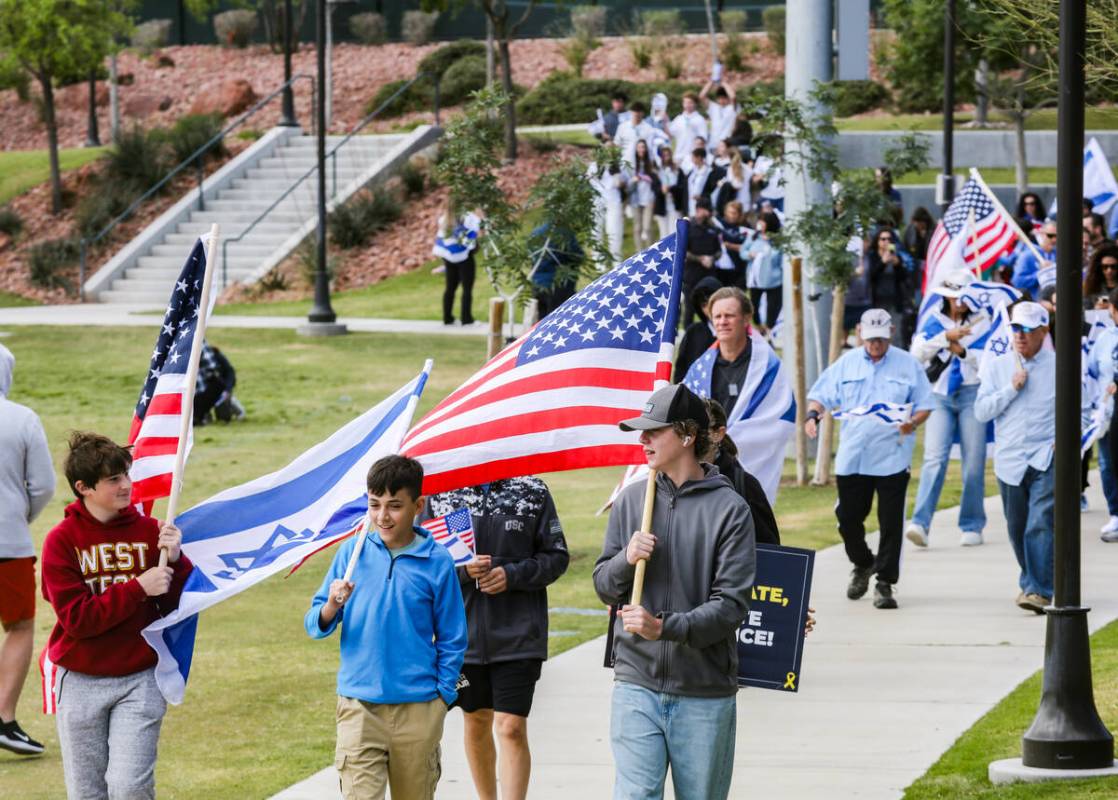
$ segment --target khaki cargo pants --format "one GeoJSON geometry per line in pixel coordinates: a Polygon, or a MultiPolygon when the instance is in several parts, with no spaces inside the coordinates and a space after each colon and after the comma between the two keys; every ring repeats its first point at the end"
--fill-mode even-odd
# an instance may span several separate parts
{"type": "Polygon", "coordinates": [[[335,765],[339,773],[342,795],[345,800],[383,800],[388,787],[394,800],[432,800],[441,773],[440,744],[447,707],[440,696],[428,702],[393,704],[375,704],[339,696],[337,702],[337,740],[335,765]]]}

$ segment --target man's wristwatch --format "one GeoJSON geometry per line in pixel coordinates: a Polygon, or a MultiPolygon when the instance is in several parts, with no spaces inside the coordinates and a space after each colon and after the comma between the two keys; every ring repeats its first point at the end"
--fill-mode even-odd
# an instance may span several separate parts
{"type": "Polygon", "coordinates": [[[821,416],[820,412],[815,409],[808,410],[807,417],[806,416],[807,421],[814,421],[818,422],[821,416]]]}

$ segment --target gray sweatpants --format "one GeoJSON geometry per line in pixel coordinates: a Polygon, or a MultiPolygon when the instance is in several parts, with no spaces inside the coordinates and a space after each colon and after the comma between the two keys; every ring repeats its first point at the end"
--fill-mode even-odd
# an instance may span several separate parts
{"type": "Polygon", "coordinates": [[[94,676],[61,669],[56,684],[57,722],[68,797],[72,800],[148,800],[155,797],[154,778],[158,739],[166,704],[156,685],[153,668],[121,677],[94,676]]]}

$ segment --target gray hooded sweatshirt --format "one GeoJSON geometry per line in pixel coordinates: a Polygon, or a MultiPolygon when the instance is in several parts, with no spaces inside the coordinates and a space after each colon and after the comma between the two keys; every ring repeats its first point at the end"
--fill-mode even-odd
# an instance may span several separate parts
{"type": "Polygon", "coordinates": [[[51,499],[55,486],[55,476],[45,434],[38,416],[28,408],[7,399],[12,380],[15,358],[8,349],[0,344],[0,558],[21,558],[35,555],[29,526],[51,499]]]}
{"type": "MultiPolygon", "coordinates": [[[[623,630],[620,615],[614,627],[615,678],[657,692],[698,697],[733,696],[737,690],[738,659],[736,633],[746,616],[756,569],[755,530],[749,507],[715,466],[704,464],[705,477],[676,486],[662,473],[658,475],[652,529],[658,540],[647,566],[641,605],[664,621],[660,641],[649,641],[623,630]]],[[[593,579],[598,596],[608,604],[629,603],[635,568],[626,561],[625,551],[633,532],[641,527],[645,483],[640,482],[624,489],[612,508],[602,553],[594,568],[593,579]]]]}

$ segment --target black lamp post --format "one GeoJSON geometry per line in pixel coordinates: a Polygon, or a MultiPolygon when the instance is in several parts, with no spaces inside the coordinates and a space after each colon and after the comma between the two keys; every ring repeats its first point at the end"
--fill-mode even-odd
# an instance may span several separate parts
{"type": "Polygon", "coordinates": [[[282,98],[282,118],[279,124],[285,127],[297,127],[298,123],[295,117],[293,92],[291,84],[292,74],[293,26],[292,0],[284,0],[283,35],[284,65],[284,79],[285,83],[282,98]]]}
{"type": "Polygon", "coordinates": [[[326,132],[324,99],[325,77],[325,51],[324,44],[327,0],[317,0],[316,26],[317,94],[318,101],[316,106],[317,194],[316,269],[315,280],[314,303],[308,315],[309,324],[300,328],[300,332],[309,335],[331,335],[347,333],[345,326],[336,322],[336,315],[331,306],[330,298],[329,279],[327,272],[327,232],[325,158],[326,132]]]}
{"type": "Polygon", "coordinates": [[[943,118],[943,168],[937,188],[937,201],[945,212],[954,197],[953,150],[953,114],[955,98],[955,73],[954,54],[955,12],[956,4],[955,0],[946,0],[944,16],[944,95],[943,118]]]}
{"type": "Polygon", "coordinates": [[[1087,609],[1080,606],[1080,394],[1080,341],[1083,317],[1081,287],[1082,232],[1080,214],[1083,184],[1085,0],[1062,0],[1060,7],[1058,141],[1058,219],[1057,296],[1060,304],[1055,323],[1056,368],[1054,554],[1054,605],[1048,608],[1042,696],[1035,718],[1023,738],[1023,766],[1036,768],[1074,770],[1112,767],[1114,754],[1113,738],[1098,715],[1093,697],[1087,609]]]}

